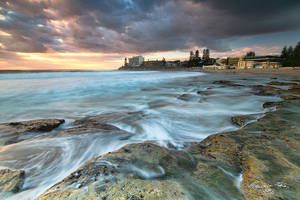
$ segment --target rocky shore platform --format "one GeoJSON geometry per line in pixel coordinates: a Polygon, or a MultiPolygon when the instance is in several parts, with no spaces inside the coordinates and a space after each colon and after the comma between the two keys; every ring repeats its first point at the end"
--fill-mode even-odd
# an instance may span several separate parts
{"type": "MultiPolygon", "coordinates": [[[[151,142],[129,144],[116,151],[90,159],[67,177],[54,185],[36,199],[41,200],[78,199],[101,200],[150,200],[161,199],[166,200],[211,199],[226,200],[233,199],[240,200],[244,199],[251,200],[299,200],[300,191],[300,84],[294,82],[271,82],[267,85],[254,85],[250,87],[256,95],[274,95],[282,97],[282,102],[266,102],[263,108],[270,108],[270,112],[265,113],[263,117],[251,115],[236,116],[231,119],[233,123],[241,127],[235,131],[215,134],[210,136],[198,143],[186,144],[186,148],[178,150],[174,148],[167,148],[159,146],[151,142]],[[287,86],[289,89],[281,89],[282,85],[287,86]]],[[[59,126],[64,120],[52,119],[46,120],[1,124],[1,145],[6,145],[18,141],[25,133],[50,131],[59,126]]],[[[90,117],[78,120],[74,123],[75,127],[54,133],[53,137],[66,134],[83,134],[88,131],[104,130],[108,133],[113,130],[127,135],[128,133],[106,123],[117,116],[107,116],[105,117],[90,117]]],[[[14,171],[10,169],[1,169],[0,174],[0,194],[7,193],[16,193],[22,190],[22,184],[26,176],[26,171],[14,171]]],[[[220,81],[215,84],[235,86],[231,81],[220,81]]]]}

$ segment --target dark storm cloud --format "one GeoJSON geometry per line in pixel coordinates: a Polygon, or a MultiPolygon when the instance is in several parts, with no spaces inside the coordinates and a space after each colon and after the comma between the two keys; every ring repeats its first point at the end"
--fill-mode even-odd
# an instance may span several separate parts
{"type": "MultiPolygon", "coordinates": [[[[235,23],[230,25],[227,30],[230,35],[247,35],[273,32],[294,30],[299,29],[300,25],[299,17],[300,17],[300,0],[253,0],[249,1],[231,0],[190,0],[203,5],[209,8],[213,8],[214,13],[221,13],[225,17],[224,21],[230,19],[230,22],[235,23]]],[[[226,28],[224,33],[226,34],[226,28]]],[[[221,29],[219,33],[222,33],[221,29]]]]}
{"type": "Polygon", "coordinates": [[[0,42],[5,46],[7,51],[36,52],[45,52],[50,50],[59,51],[87,51],[110,52],[146,52],[176,50],[186,49],[195,46],[205,46],[219,51],[228,50],[229,46],[223,40],[228,38],[277,32],[300,30],[300,0],[253,0],[249,1],[231,0],[132,0],[44,0],[37,1],[21,0],[0,1],[0,13],[7,18],[0,21],[0,30],[9,33],[11,37],[0,38],[0,42]]]}

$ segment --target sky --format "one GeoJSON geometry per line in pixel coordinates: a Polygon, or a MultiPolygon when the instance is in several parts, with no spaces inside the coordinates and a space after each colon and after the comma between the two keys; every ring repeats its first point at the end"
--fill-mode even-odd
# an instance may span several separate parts
{"type": "Polygon", "coordinates": [[[300,0],[148,0],[0,0],[0,69],[31,69],[35,70],[52,69],[66,69],[103,70],[116,69],[122,65],[126,56],[143,55],[146,60],[167,58],[165,60],[187,59],[191,50],[209,48],[213,57],[241,56],[250,51],[255,51],[257,55],[279,55],[284,45],[294,45],[300,41],[300,0]]]}

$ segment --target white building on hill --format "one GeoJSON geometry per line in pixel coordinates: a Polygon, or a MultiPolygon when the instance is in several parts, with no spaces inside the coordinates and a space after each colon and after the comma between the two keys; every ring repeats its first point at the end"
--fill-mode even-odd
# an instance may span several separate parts
{"type": "Polygon", "coordinates": [[[129,66],[135,67],[138,66],[142,65],[142,64],[144,61],[144,57],[142,56],[134,56],[136,57],[129,58],[129,66]]]}

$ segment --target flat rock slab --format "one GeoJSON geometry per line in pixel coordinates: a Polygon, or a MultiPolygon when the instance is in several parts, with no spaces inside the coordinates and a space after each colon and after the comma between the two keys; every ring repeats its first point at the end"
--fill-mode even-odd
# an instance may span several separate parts
{"type": "Polygon", "coordinates": [[[269,85],[284,86],[293,86],[297,85],[297,83],[285,82],[272,81],[268,83],[269,85]]]}
{"type": "Polygon", "coordinates": [[[175,151],[164,148],[151,143],[140,143],[136,144],[129,144],[118,150],[108,154],[91,159],[65,179],[55,185],[36,199],[41,200],[47,199],[56,200],[60,199],[64,200],[69,199],[104,199],[108,200],[121,199],[160,200],[160,199],[169,200],[188,200],[192,195],[196,199],[209,199],[211,194],[206,191],[209,191],[217,196],[223,196],[228,199],[244,199],[240,193],[237,187],[235,187],[232,179],[220,169],[216,167],[214,161],[206,162],[205,160],[197,159],[184,151],[175,151]],[[216,188],[218,182],[224,183],[223,189],[226,194],[216,188]]]}
{"type": "Polygon", "coordinates": [[[281,94],[287,91],[285,90],[284,90],[271,86],[256,85],[252,86],[248,86],[254,90],[254,94],[260,96],[272,96],[281,94]]]}
{"type": "Polygon", "coordinates": [[[241,188],[246,199],[251,200],[280,199],[298,199],[300,192],[300,172],[300,140],[299,136],[300,104],[299,100],[291,100],[283,102],[278,110],[266,113],[264,117],[255,122],[248,125],[241,129],[232,132],[215,134],[208,137],[199,144],[189,147],[189,151],[195,156],[200,155],[212,158],[216,160],[228,162],[241,167],[243,172],[243,180],[241,184],[241,188]]]}
{"type": "Polygon", "coordinates": [[[16,193],[20,190],[23,184],[25,176],[25,172],[22,170],[15,171],[8,169],[1,169],[0,172],[0,194],[5,192],[16,193]]]}
{"type": "Polygon", "coordinates": [[[231,87],[240,87],[245,85],[241,85],[233,82],[234,81],[224,80],[220,80],[218,81],[214,81],[213,84],[215,84],[231,87]]]}
{"type": "Polygon", "coordinates": [[[35,120],[27,121],[15,122],[0,124],[0,134],[20,133],[29,132],[47,132],[51,131],[56,128],[60,125],[66,121],[63,119],[42,119],[40,120],[35,120]]]}
{"type": "Polygon", "coordinates": [[[16,122],[6,123],[0,124],[0,145],[4,145],[13,144],[33,137],[37,135],[35,134],[31,134],[34,133],[49,132],[60,126],[61,124],[65,122],[65,120],[61,119],[43,119],[39,120],[35,120],[27,121],[16,122]]]}
{"type": "Polygon", "coordinates": [[[244,115],[231,117],[231,119],[232,123],[236,125],[241,127],[244,126],[250,122],[258,119],[259,115],[257,114],[252,114],[248,115],[244,115]]]}
{"type": "Polygon", "coordinates": [[[277,107],[281,105],[283,103],[281,102],[266,102],[263,104],[263,108],[268,108],[277,107]]]}

